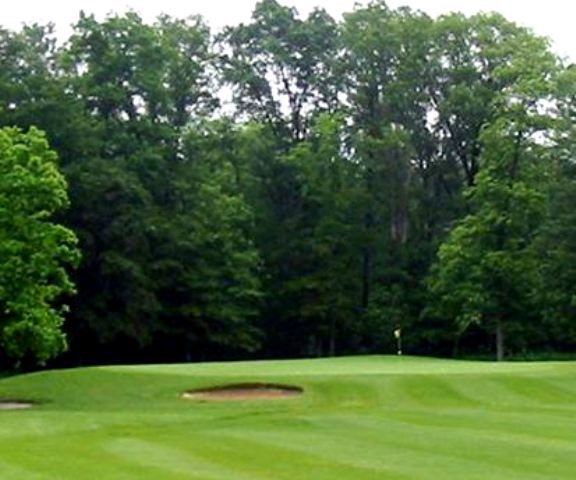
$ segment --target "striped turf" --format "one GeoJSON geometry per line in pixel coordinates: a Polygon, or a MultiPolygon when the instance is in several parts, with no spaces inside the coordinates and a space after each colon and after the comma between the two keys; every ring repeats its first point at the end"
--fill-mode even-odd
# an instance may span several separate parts
{"type": "Polygon", "coordinates": [[[477,480],[573,480],[576,476],[576,363],[513,363],[499,364],[412,358],[372,357],[340,358],[336,359],[125,367],[105,367],[49,372],[0,379],[0,398],[34,400],[42,403],[30,411],[0,411],[0,480],[164,480],[347,480],[352,479],[477,480]],[[246,381],[285,383],[304,387],[305,395],[296,399],[223,403],[214,403],[182,400],[179,393],[191,388],[246,381]]]}

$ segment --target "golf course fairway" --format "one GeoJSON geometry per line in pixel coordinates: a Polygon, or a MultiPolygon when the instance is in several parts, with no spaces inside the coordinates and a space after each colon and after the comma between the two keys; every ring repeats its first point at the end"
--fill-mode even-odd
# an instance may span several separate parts
{"type": "Polygon", "coordinates": [[[143,366],[114,366],[43,372],[0,379],[0,400],[34,402],[31,409],[0,410],[0,480],[345,480],[564,480],[576,479],[576,362],[488,363],[402,357],[369,356],[331,359],[143,366]],[[234,383],[270,383],[300,387],[304,393],[286,398],[216,401],[183,398],[184,391],[234,383]]]}

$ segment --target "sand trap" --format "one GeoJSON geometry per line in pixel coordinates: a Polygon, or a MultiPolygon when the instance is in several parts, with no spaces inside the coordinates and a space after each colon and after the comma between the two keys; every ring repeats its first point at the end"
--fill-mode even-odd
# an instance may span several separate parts
{"type": "Polygon", "coordinates": [[[293,386],[274,384],[258,383],[243,383],[241,384],[233,384],[193,390],[184,393],[182,398],[199,400],[222,401],[245,400],[268,400],[290,398],[297,397],[303,393],[303,389],[299,387],[293,386]]]}
{"type": "Polygon", "coordinates": [[[23,410],[32,408],[35,405],[29,402],[15,401],[0,401],[0,410],[23,410]]]}

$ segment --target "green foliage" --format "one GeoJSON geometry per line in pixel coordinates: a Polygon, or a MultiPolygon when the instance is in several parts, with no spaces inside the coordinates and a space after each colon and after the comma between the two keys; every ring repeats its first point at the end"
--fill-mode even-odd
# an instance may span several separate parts
{"type": "Polygon", "coordinates": [[[86,164],[71,164],[66,170],[70,183],[70,195],[75,207],[68,215],[68,221],[78,234],[84,257],[75,277],[80,293],[72,305],[72,320],[69,328],[73,340],[81,341],[80,332],[97,332],[100,343],[107,344],[121,334],[133,339],[142,345],[150,344],[158,325],[157,317],[161,307],[154,291],[154,282],[149,268],[154,259],[151,235],[158,221],[156,216],[152,197],[136,174],[127,167],[126,162],[93,159],[86,164]]]}
{"type": "MultiPolygon", "coordinates": [[[[169,252],[164,246],[159,252],[159,273],[165,282],[161,288],[166,298],[165,311],[168,315],[168,325],[197,349],[202,350],[206,343],[238,350],[254,350],[259,344],[259,333],[256,323],[261,295],[260,256],[253,243],[254,215],[236,186],[237,172],[222,148],[202,149],[203,144],[220,137],[212,137],[212,125],[206,124],[191,130],[185,138],[185,161],[177,167],[174,188],[175,204],[169,221],[165,221],[163,227],[170,240],[167,246],[176,246],[176,252],[169,252]]],[[[219,134],[218,125],[213,125],[219,134]]]]}
{"type": "Polygon", "coordinates": [[[499,122],[484,132],[483,168],[477,176],[475,185],[466,191],[472,212],[457,223],[439,250],[438,261],[429,282],[432,303],[441,317],[455,320],[463,331],[472,324],[481,324],[491,329],[502,328],[501,323],[510,324],[524,320],[531,308],[531,300],[538,283],[538,261],[531,248],[537,230],[544,217],[546,207],[544,191],[538,189],[538,171],[523,132],[519,131],[516,136],[511,138],[504,129],[507,123],[499,122]]]}
{"type": "Polygon", "coordinates": [[[318,8],[304,18],[296,10],[272,0],[258,1],[249,23],[228,27],[215,38],[201,18],[175,19],[165,15],[148,24],[134,11],[101,19],[82,12],[69,40],[58,47],[52,26],[29,25],[16,32],[0,29],[0,126],[41,127],[60,157],[70,188],[71,207],[59,219],[78,234],[84,257],[74,278],[79,290],[66,326],[76,361],[203,358],[259,350],[269,355],[314,355],[393,348],[391,330],[400,322],[408,348],[427,353],[451,353],[451,342],[468,324],[469,353],[479,352],[492,325],[504,324],[515,349],[573,346],[572,238],[570,207],[574,150],[574,68],[564,68],[550,50],[547,41],[495,14],[448,14],[435,19],[409,8],[393,8],[379,0],[357,7],[338,22],[318,8]],[[437,256],[429,284],[436,296],[427,297],[426,279],[437,256]],[[421,312],[437,310],[434,318],[421,312]]]}
{"type": "Polygon", "coordinates": [[[541,286],[537,295],[543,322],[542,334],[543,338],[543,346],[559,350],[572,351],[571,346],[576,339],[576,298],[574,294],[574,286],[576,279],[575,261],[576,249],[576,219],[573,208],[576,189],[576,171],[574,167],[574,160],[576,153],[574,118],[576,113],[575,78],[576,71],[572,65],[558,76],[556,86],[558,95],[556,124],[552,135],[554,148],[548,153],[550,163],[554,168],[550,171],[549,194],[550,199],[547,220],[542,227],[535,245],[535,253],[541,262],[541,286]]]}
{"type": "Polygon", "coordinates": [[[322,111],[332,111],[338,107],[338,88],[336,56],[338,52],[338,36],[336,23],[324,10],[314,9],[305,20],[300,19],[294,9],[281,5],[275,0],[262,0],[256,4],[250,24],[227,28],[220,39],[223,49],[227,54],[223,56],[223,74],[225,82],[233,87],[235,104],[241,112],[249,113],[252,117],[273,124],[280,135],[286,135],[292,142],[305,138],[310,126],[310,117],[322,111]]]}
{"type": "Polygon", "coordinates": [[[573,173],[560,183],[556,183],[551,202],[548,221],[544,224],[534,247],[535,255],[539,257],[541,274],[541,283],[537,295],[540,313],[543,317],[542,342],[545,346],[561,350],[571,350],[571,346],[576,339],[576,296],[574,292],[574,286],[576,279],[576,271],[574,267],[576,258],[576,220],[573,209],[575,188],[573,173]]]}
{"type": "Polygon", "coordinates": [[[51,151],[43,134],[35,128],[24,134],[19,129],[0,129],[0,256],[2,260],[0,268],[0,344],[5,355],[15,360],[27,359],[43,362],[66,349],[65,337],[62,332],[63,316],[67,307],[59,302],[62,295],[73,293],[74,288],[67,275],[66,266],[77,264],[79,257],[74,232],[52,221],[54,214],[68,205],[65,179],[58,170],[55,152],[51,151]]]}
{"type": "Polygon", "coordinates": [[[99,23],[93,16],[82,15],[63,57],[63,63],[87,115],[98,120],[99,149],[96,156],[85,163],[78,162],[67,169],[72,185],[72,197],[76,206],[69,219],[79,232],[87,254],[78,275],[80,289],[86,299],[75,306],[71,328],[78,342],[112,344],[119,342],[135,343],[139,349],[166,341],[178,358],[200,357],[210,344],[249,350],[256,346],[256,328],[251,322],[256,313],[259,293],[257,273],[258,257],[243,229],[249,222],[250,214],[239,195],[227,190],[231,166],[209,163],[223,155],[218,145],[207,145],[187,132],[191,119],[209,113],[214,105],[207,69],[210,61],[209,31],[200,19],[178,20],[163,15],[153,26],[146,24],[132,11],[124,16],[112,16],[99,23]]]}
{"type": "Polygon", "coordinates": [[[357,173],[358,167],[349,161],[343,151],[343,122],[341,117],[320,115],[311,130],[310,139],[295,146],[283,159],[283,165],[291,171],[297,188],[295,206],[279,227],[284,243],[275,253],[284,264],[289,263],[290,269],[284,273],[281,289],[276,292],[286,303],[282,315],[301,325],[302,343],[310,348],[309,353],[329,352],[334,355],[336,337],[346,338],[359,329],[355,322],[357,315],[355,310],[360,300],[359,250],[356,240],[359,223],[355,216],[360,194],[357,173]]]}

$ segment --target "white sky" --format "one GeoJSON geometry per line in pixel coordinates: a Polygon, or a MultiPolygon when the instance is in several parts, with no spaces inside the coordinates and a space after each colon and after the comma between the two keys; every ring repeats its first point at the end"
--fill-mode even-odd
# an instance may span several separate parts
{"type": "MultiPolygon", "coordinates": [[[[15,0],[3,5],[0,21],[0,25],[9,28],[18,28],[24,22],[28,23],[37,22],[44,23],[51,21],[55,23],[59,32],[64,36],[69,33],[68,27],[76,20],[81,9],[101,17],[110,12],[122,12],[130,8],[136,10],[147,20],[151,20],[159,14],[164,13],[177,17],[184,17],[195,14],[200,14],[206,18],[210,26],[214,29],[248,20],[256,0],[206,0],[202,1],[178,0],[163,0],[159,1],[141,0],[15,0]]],[[[496,11],[502,13],[505,17],[518,23],[532,28],[538,34],[552,39],[554,51],[576,62],[576,37],[574,33],[576,14],[576,3],[571,0],[549,0],[545,1],[527,0],[388,0],[388,5],[392,7],[407,5],[424,11],[434,16],[453,11],[460,11],[470,14],[480,11],[496,11]]],[[[279,0],[283,4],[296,7],[301,14],[306,14],[315,6],[322,7],[338,19],[342,13],[353,9],[355,0],[279,0]]]]}

